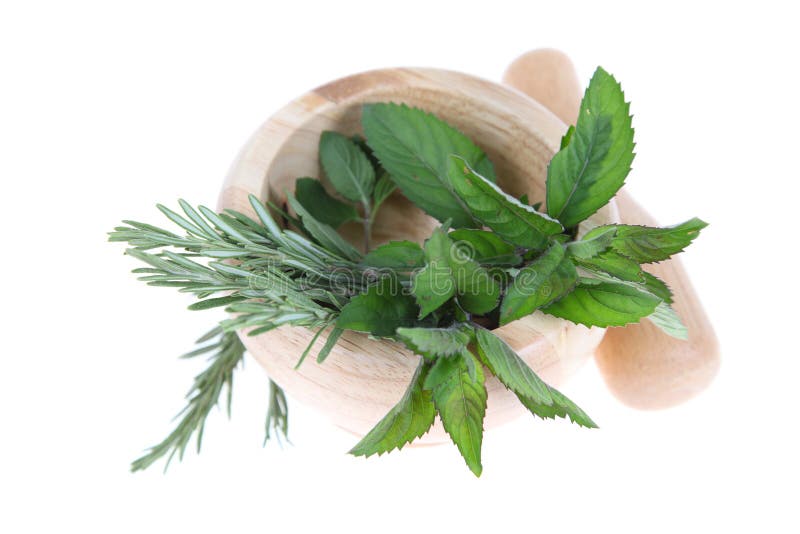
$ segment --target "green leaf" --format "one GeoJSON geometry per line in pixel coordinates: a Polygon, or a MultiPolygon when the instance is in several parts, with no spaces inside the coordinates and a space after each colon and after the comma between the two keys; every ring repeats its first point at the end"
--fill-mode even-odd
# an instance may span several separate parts
{"type": "Polygon", "coordinates": [[[375,454],[379,455],[400,448],[428,432],[435,420],[436,410],[432,400],[432,392],[423,390],[422,385],[427,373],[427,365],[421,360],[406,392],[400,400],[349,453],[355,456],[369,456],[375,454]]]}
{"type": "Polygon", "coordinates": [[[650,273],[643,271],[644,282],[643,287],[647,289],[651,293],[659,297],[663,301],[668,304],[673,304],[673,296],[671,290],[664,281],[655,276],[650,273]]]}
{"type": "Polygon", "coordinates": [[[473,330],[471,326],[466,324],[458,324],[445,328],[427,328],[423,327],[405,328],[397,328],[397,336],[407,345],[409,349],[429,359],[452,356],[460,353],[466,349],[473,336],[473,330]]]}
{"type": "Polygon", "coordinates": [[[243,296],[228,296],[213,298],[208,298],[194,303],[187,308],[193,311],[204,310],[222,306],[226,306],[229,304],[243,300],[243,296]]]}
{"type": "Polygon", "coordinates": [[[458,229],[449,233],[450,239],[460,248],[461,256],[470,258],[481,264],[505,264],[516,265],[520,263],[522,259],[516,252],[516,247],[492,232],[474,229],[458,229]]]}
{"type": "Polygon", "coordinates": [[[401,270],[407,270],[421,267],[425,264],[424,253],[422,248],[416,243],[409,241],[393,241],[375,248],[366,255],[361,262],[362,265],[377,268],[383,268],[401,270]]]}
{"type": "Polygon", "coordinates": [[[431,262],[424,268],[416,273],[412,282],[412,292],[419,307],[419,318],[422,319],[440,307],[454,296],[456,287],[449,264],[441,260],[436,260],[431,262]]]}
{"type": "Polygon", "coordinates": [[[688,331],[678,315],[675,311],[669,304],[663,302],[658,305],[653,313],[648,316],[649,320],[667,334],[678,339],[684,340],[688,340],[688,331]]]}
{"type": "Polygon", "coordinates": [[[457,373],[459,368],[463,363],[459,358],[441,357],[435,359],[429,371],[423,384],[425,390],[432,390],[449,379],[453,373],[457,373]]]}
{"type": "Polygon", "coordinates": [[[393,336],[399,327],[412,326],[415,322],[418,311],[413,298],[404,294],[399,286],[391,278],[384,278],[378,284],[370,286],[367,292],[352,298],[342,309],[336,324],[338,328],[370,333],[376,336],[389,337],[393,336]]]}
{"type": "Polygon", "coordinates": [[[323,169],[337,192],[349,200],[369,205],[370,199],[375,183],[375,171],[366,154],[349,138],[336,132],[326,131],[321,134],[319,146],[319,156],[323,169]]]}
{"type": "Polygon", "coordinates": [[[500,286],[488,271],[472,260],[460,257],[458,249],[442,228],[437,228],[426,242],[424,247],[427,264],[425,268],[417,273],[413,280],[412,291],[420,307],[420,318],[424,317],[442,305],[454,296],[458,296],[459,304],[467,311],[478,314],[486,313],[495,308],[500,295],[500,286]]]}
{"type": "Polygon", "coordinates": [[[317,356],[317,362],[322,363],[325,361],[343,333],[343,329],[336,327],[331,330],[328,336],[325,343],[320,351],[317,356]]]}
{"type": "Polygon", "coordinates": [[[632,260],[613,251],[609,251],[597,255],[589,259],[575,258],[576,264],[593,272],[606,273],[617,279],[627,281],[638,283],[644,283],[643,272],[639,264],[632,260]]]}
{"type": "Polygon", "coordinates": [[[376,213],[384,201],[396,190],[396,186],[389,175],[384,172],[377,181],[373,193],[373,205],[372,212],[376,213]]]}
{"type": "Polygon", "coordinates": [[[493,183],[474,171],[464,159],[458,156],[451,156],[448,175],[455,190],[475,218],[511,243],[521,246],[539,249],[545,246],[548,236],[560,233],[563,229],[561,224],[504,192],[493,183]]]}
{"type": "Polygon", "coordinates": [[[325,324],[317,331],[308,344],[298,360],[294,368],[295,370],[299,369],[306,358],[310,352],[325,329],[327,329],[329,325],[325,324]]]}
{"type": "Polygon", "coordinates": [[[619,253],[639,263],[648,263],[666,260],[671,256],[680,252],[694,240],[702,229],[708,224],[696,217],[681,224],[663,228],[641,226],[623,225],[617,226],[617,234],[612,243],[612,247],[619,253]]]}
{"type": "Polygon", "coordinates": [[[308,212],[292,194],[287,194],[287,199],[291,207],[301,219],[305,227],[314,239],[321,245],[330,251],[346,259],[353,261],[358,261],[362,255],[330,226],[320,222],[308,212]]]}
{"type": "Polygon", "coordinates": [[[549,249],[533,262],[519,271],[511,285],[508,289],[501,305],[500,318],[501,325],[523,317],[567,294],[571,291],[577,280],[577,273],[571,260],[566,256],[562,245],[555,243],[549,249]]]}
{"type": "Polygon", "coordinates": [[[661,301],[658,297],[646,292],[640,291],[623,282],[603,281],[581,278],[574,290],[566,296],[542,309],[545,313],[587,326],[623,326],[627,324],[637,322],[643,317],[650,315],[661,301]]]}
{"type": "Polygon", "coordinates": [[[572,227],[593,214],[613,197],[623,184],[630,170],[634,155],[633,131],[629,109],[620,86],[610,74],[598,67],[592,78],[583,98],[574,131],[567,140],[567,145],[552,158],[548,168],[546,200],[548,213],[559,220],[566,227],[572,227]]]}
{"type": "Polygon", "coordinates": [[[365,104],[362,114],[362,125],[370,147],[406,197],[429,214],[443,222],[451,218],[454,227],[477,227],[476,223],[458,196],[453,191],[447,176],[449,154],[459,154],[491,181],[495,178],[493,168],[485,153],[463,134],[440,119],[419,109],[390,103],[365,104]]]}
{"type": "Polygon", "coordinates": [[[539,404],[548,405],[553,403],[548,387],[536,374],[503,340],[484,328],[478,328],[476,332],[477,343],[480,357],[492,371],[495,376],[508,388],[517,394],[526,397],[539,404]]]}
{"type": "Polygon", "coordinates": [[[572,256],[582,259],[590,259],[607,250],[611,245],[612,240],[616,233],[616,227],[612,225],[602,227],[601,231],[591,233],[586,235],[580,240],[571,242],[567,244],[567,250],[572,256]]]}
{"type": "Polygon", "coordinates": [[[572,125],[570,125],[565,133],[562,137],[560,144],[560,149],[563,149],[569,145],[575,130],[575,127],[572,125]]]}
{"type": "Polygon", "coordinates": [[[467,352],[451,358],[442,358],[436,363],[445,362],[448,372],[433,386],[433,401],[446,431],[456,445],[471,471],[478,477],[482,473],[481,452],[483,429],[483,421],[485,416],[487,395],[485,387],[485,378],[481,366],[474,363],[474,356],[467,352]],[[474,371],[474,378],[470,376],[470,368],[465,358],[472,358],[472,367],[474,371]]]}
{"type": "Polygon", "coordinates": [[[573,402],[557,390],[548,386],[549,393],[553,401],[552,404],[548,405],[537,403],[530,399],[517,395],[520,402],[533,414],[543,419],[555,419],[555,417],[559,417],[563,418],[568,417],[574,423],[587,428],[597,428],[595,422],[580,408],[573,402]]]}
{"type": "Polygon", "coordinates": [[[319,221],[336,229],[345,222],[358,219],[359,215],[354,206],[345,203],[329,195],[319,180],[305,177],[297,179],[295,186],[295,197],[300,204],[319,221]]]}

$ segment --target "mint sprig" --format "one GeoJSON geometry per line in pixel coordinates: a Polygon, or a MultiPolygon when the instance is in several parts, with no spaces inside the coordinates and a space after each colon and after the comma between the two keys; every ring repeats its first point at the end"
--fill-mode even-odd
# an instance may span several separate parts
{"type": "MultiPolygon", "coordinates": [[[[184,232],[183,236],[151,225],[128,220],[111,234],[111,240],[129,243],[128,254],[147,265],[134,271],[150,285],[174,287],[197,296],[192,311],[223,307],[233,314],[215,329],[222,341],[199,348],[195,353],[214,352],[208,369],[196,379],[186,411],[175,431],[133,466],[144,469],[162,455],[182,454],[192,434],[202,435],[203,422],[244,354],[234,332],[259,335],[285,325],[311,329],[314,335],[296,365],[306,365],[320,339],[326,339],[315,360],[322,365],[347,329],[403,344],[420,359],[405,395],[350,452],[364,457],[396,450],[427,433],[437,415],[472,472],[480,476],[487,373],[495,376],[535,416],[545,419],[563,417],[589,429],[597,425],[572,401],[546,383],[514,352],[497,327],[542,312],[585,326],[611,327],[648,320],[673,337],[684,339],[689,335],[674,309],[671,288],[641,266],[668,259],[688,246],[707,224],[697,218],[666,228],[610,224],[587,229],[586,219],[611,200],[626,179],[635,154],[629,106],[615,78],[598,67],[584,95],[577,124],[569,128],[548,168],[545,211],[526,194],[516,198],[506,193],[489,159],[479,146],[454,127],[422,110],[392,103],[372,103],[362,107],[363,138],[324,131],[318,148],[323,179],[300,177],[281,205],[249,198],[257,219],[230,210],[220,214],[179,201],[182,214],[159,205],[161,212],[184,232]],[[372,247],[371,232],[376,215],[396,189],[442,224],[422,244],[398,240],[372,247]],[[356,221],[364,225],[363,253],[336,231],[342,224],[356,221]]],[[[271,385],[269,427],[286,432],[286,404],[281,390],[271,385]]]]}

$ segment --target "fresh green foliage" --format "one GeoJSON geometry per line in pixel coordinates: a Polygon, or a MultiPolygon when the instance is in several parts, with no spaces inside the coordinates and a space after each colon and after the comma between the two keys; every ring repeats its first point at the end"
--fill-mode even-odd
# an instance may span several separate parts
{"type": "MultiPolygon", "coordinates": [[[[210,353],[208,368],[195,377],[194,383],[187,396],[188,404],[178,415],[180,419],[174,430],[159,444],[149,449],[147,453],[132,463],[131,470],[136,471],[145,469],[162,456],[167,456],[166,468],[175,454],[181,459],[192,436],[196,435],[196,445],[199,453],[201,446],[205,421],[212,408],[217,405],[223,389],[227,389],[227,410],[230,415],[234,370],[242,360],[245,348],[234,332],[222,332],[221,328],[216,328],[197,341],[203,345],[184,356],[191,358],[210,353]]],[[[272,418],[281,419],[281,415],[275,414],[272,418]]]]}
{"type": "Polygon", "coordinates": [[[287,196],[289,204],[300,217],[304,226],[313,238],[322,246],[328,250],[337,254],[341,257],[353,261],[358,261],[362,255],[349,243],[337,233],[335,229],[328,225],[320,222],[298,202],[292,193],[287,196]]]}
{"type": "MultiPolygon", "coordinates": [[[[298,367],[323,342],[315,360],[323,365],[343,335],[358,337],[357,332],[402,343],[421,359],[405,395],[350,452],[364,457],[396,450],[426,433],[438,416],[472,472],[480,476],[483,423],[487,404],[486,373],[494,374],[532,414],[543,419],[568,418],[584,428],[597,426],[575,403],[542,380],[493,328],[541,312],[589,326],[621,326],[647,319],[671,336],[685,340],[689,333],[672,307],[671,289],[641,265],[666,260],[690,244],[706,224],[697,218],[667,229],[613,224],[587,229],[586,219],[610,200],[626,179],[633,157],[633,128],[622,90],[612,76],[598,68],[586,92],[577,125],[569,127],[549,167],[546,186],[547,214],[526,193],[517,198],[504,192],[485,153],[457,129],[425,111],[391,103],[370,104],[363,107],[362,126],[367,139],[326,131],[320,137],[319,158],[328,182],[300,177],[285,198],[264,203],[252,195],[249,203],[256,218],[231,210],[220,213],[179,200],[179,212],[160,205],[159,211],[181,230],[181,234],[131,220],[110,233],[110,240],[129,244],[126,253],[145,265],[133,271],[149,285],[171,287],[197,297],[190,310],[224,309],[228,314],[189,356],[210,354],[208,368],[197,377],[174,432],[134,463],[133,470],[144,469],[162,456],[181,456],[194,434],[200,444],[204,422],[225,388],[229,394],[234,372],[246,350],[237,335],[258,336],[284,325],[308,329],[309,343],[298,359],[298,367]],[[370,237],[379,209],[397,205],[386,201],[397,189],[420,208],[444,223],[423,244],[396,240],[373,248],[370,237]],[[354,221],[363,224],[363,253],[336,231],[339,226],[354,221]]],[[[286,397],[271,380],[265,437],[288,432],[286,397]]]]}
{"type": "Polygon", "coordinates": [[[272,438],[272,431],[276,431],[276,438],[280,441],[281,437],[288,438],[288,407],[285,395],[283,391],[271,378],[269,381],[269,401],[265,425],[264,445],[272,438]]]}
{"type": "Polygon", "coordinates": [[[576,258],[582,260],[589,260],[595,257],[599,254],[609,249],[613,239],[616,234],[617,226],[613,225],[600,227],[594,231],[590,232],[581,239],[568,243],[566,248],[569,253],[576,258]]]}
{"type": "Polygon", "coordinates": [[[448,234],[452,241],[458,246],[461,256],[473,259],[483,265],[516,265],[522,261],[521,255],[517,254],[515,246],[507,242],[493,232],[473,229],[457,229],[448,234]]]}
{"type": "Polygon", "coordinates": [[[507,291],[502,303],[500,314],[500,323],[504,324],[528,315],[570,292],[577,281],[577,274],[574,264],[565,255],[565,249],[560,243],[554,243],[542,255],[520,270],[507,291]]]}
{"type": "Polygon", "coordinates": [[[549,405],[553,403],[547,386],[533,371],[502,339],[485,329],[479,328],[476,333],[477,343],[479,354],[484,363],[491,369],[493,374],[508,388],[517,394],[530,399],[539,404],[549,405]]]}
{"type": "Polygon", "coordinates": [[[652,294],[640,291],[626,284],[585,278],[579,280],[574,290],[561,299],[543,309],[546,313],[588,326],[623,326],[627,324],[634,323],[654,312],[659,303],[660,299],[652,294]]]}
{"type": "Polygon", "coordinates": [[[370,333],[375,336],[388,337],[394,336],[398,328],[413,325],[418,313],[418,309],[414,301],[410,296],[399,294],[393,286],[395,282],[390,278],[383,278],[379,283],[371,286],[366,292],[352,298],[342,309],[336,324],[338,328],[370,333]]]}
{"type": "Polygon", "coordinates": [[[480,222],[511,243],[528,248],[539,249],[545,245],[549,236],[560,233],[563,229],[561,224],[504,192],[496,185],[473,170],[467,161],[458,156],[451,156],[448,175],[454,189],[471,212],[480,222]]]}
{"type": "Polygon", "coordinates": [[[432,399],[432,392],[422,388],[429,367],[421,360],[406,392],[401,399],[349,453],[358,456],[369,456],[375,454],[382,454],[403,446],[426,433],[434,423],[436,412],[432,399]]]}
{"type": "Polygon", "coordinates": [[[434,383],[430,384],[426,380],[426,386],[431,385],[434,404],[446,431],[458,448],[471,471],[478,477],[482,473],[481,452],[483,429],[483,420],[485,415],[487,398],[484,373],[480,365],[476,365],[473,354],[466,352],[439,361],[448,363],[446,372],[434,383]]]}
{"type": "Polygon", "coordinates": [[[425,258],[423,249],[416,243],[408,241],[393,241],[380,246],[369,252],[363,259],[361,263],[365,266],[370,267],[388,269],[395,269],[399,271],[423,267],[425,258]]]}
{"type": "Polygon", "coordinates": [[[320,162],[328,178],[338,193],[349,200],[365,205],[369,204],[376,178],[374,168],[364,152],[349,138],[335,132],[325,131],[320,138],[319,151],[320,162]]]}
{"type": "Polygon", "coordinates": [[[653,313],[647,316],[655,325],[675,338],[684,340],[688,340],[688,331],[685,325],[684,326],[674,309],[666,302],[661,301],[657,306],[653,313]]]}
{"type": "Polygon", "coordinates": [[[381,176],[377,181],[373,193],[373,202],[372,215],[373,221],[379,207],[383,204],[383,202],[398,188],[392,180],[389,174],[384,171],[381,176]]]}
{"type": "Polygon", "coordinates": [[[295,196],[297,200],[308,213],[313,213],[319,222],[337,228],[343,223],[360,219],[358,213],[354,206],[341,201],[331,196],[325,189],[319,180],[307,177],[298,179],[295,183],[295,196]]]}
{"type": "Polygon", "coordinates": [[[410,348],[415,352],[430,360],[434,360],[440,357],[447,357],[462,353],[470,342],[474,334],[473,327],[468,324],[461,323],[444,328],[432,328],[418,327],[397,329],[397,336],[410,348]]]}
{"type": "Polygon", "coordinates": [[[439,308],[449,299],[456,295],[459,305],[466,311],[478,314],[487,313],[496,307],[500,294],[500,286],[488,271],[470,258],[460,256],[459,250],[442,227],[435,230],[425,244],[426,267],[415,276],[412,291],[420,308],[420,318],[424,318],[434,310],[439,308]]]}
{"type": "Polygon", "coordinates": [[[562,143],[562,148],[552,159],[548,168],[546,204],[548,213],[569,228],[587,218],[608,202],[622,186],[630,170],[634,155],[634,145],[629,106],[625,101],[622,90],[615,78],[599,67],[594,74],[582,100],[577,123],[562,143]]]}
{"type": "MultiPolygon", "coordinates": [[[[681,224],[663,228],[658,228],[642,226],[622,225],[614,226],[615,235],[611,242],[612,248],[621,255],[625,256],[638,263],[649,263],[662,261],[682,251],[698,236],[700,231],[708,225],[701,220],[694,218],[681,224]]],[[[604,226],[593,230],[593,234],[606,231],[610,227],[604,226]]]]}
{"type": "Polygon", "coordinates": [[[597,428],[596,423],[580,408],[573,402],[557,390],[548,386],[549,395],[553,401],[550,405],[541,404],[523,396],[516,395],[521,403],[534,415],[543,419],[554,419],[557,417],[563,418],[567,417],[573,422],[581,426],[588,428],[597,428]]]}
{"type": "Polygon", "coordinates": [[[594,273],[601,275],[605,273],[619,280],[634,282],[644,282],[643,272],[639,264],[632,260],[613,251],[608,251],[586,259],[575,258],[575,264],[594,273]]]}
{"type": "Polygon", "coordinates": [[[458,154],[490,181],[494,179],[493,167],[483,151],[458,130],[432,115],[421,110],[391,103],[365,104],[362,114],[362,124],[369,146],[406,197],[429,214],[443,222],[449,219],[454,227],[474,227],[478,225],[458,196],[454,193],[447,176],[449,154],[458,154]]]}

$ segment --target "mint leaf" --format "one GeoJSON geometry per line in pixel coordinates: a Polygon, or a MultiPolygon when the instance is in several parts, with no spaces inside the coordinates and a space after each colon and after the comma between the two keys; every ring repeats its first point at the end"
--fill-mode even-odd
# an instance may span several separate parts
{"type": "Polygon", "coordinates": [[[452,356],[465,350],[472,339],[473,331],[472,327],[466,324],[459,324],[444,328],[427,328],[423,327],[405,328],[397,328],[397,336],[407,345],[409,349],[429,359],[452,356]]]}
{"type": "Polygon", "coordinates": [[[446,431],[456,445],[471,471],[478,477],[482,473],[481,452],[483,429],[483,421],[485,416],[487,395],[485,387],[485,379],[482,367],[475,362],[472,354],[466,352],[451,358],[439,358],[437,365],[441,364],[446,370],[433,385],[433,401],[446,431]],[[472,359],[471,366],[467,363],[466,358],[472,359]],[[473,370],[474,378],[470,376],[470,366],[473,370]]]}
{"type": "Polygon", "coordinates": [[[424,266],[424,253],[422,248],[416,243],[409,241],[393,241],[375,248],[366,255],[361,262],[362,265],[377,268],[381,268],[401,270],[408,270],[424,266]]]}
{"type": "Polygon", "coordinates": [[[668,304],[673,304],[673,296],[671,291],[665,282],[654,275],[643,270],[644,288],[651,293],[659,297],[663,301],[668,304]]]}
{"type": "Polygon", "coordinates": [[[341,134],[330,131],[324,131],[320,137],[319,150],[320,161],[325,172],[337,192],[347,199],[367,206],[370,202],[370,198],[375,184],[375,171],[366,154],[349,138],[341,134]]]}
{"type": "Polygon", "coordinates": [[[681,224],[669,227],[659,228],[642,226],[624,225],[617,226],[616,236],[612,242],[612,247],[619,253],[639,263],[648,263],[666,260],[671,256],[680,252],[694,240],[702,229],[708,224],[696,217],[681,224]]]}
{"type": "Polygon", "coordinates": [[[376,336],[385,337],[393,337],[398,327],[413,326],[418,311],[413,298],[402,293],[395,281],[389,278],[384,278],[378,284],[370,286],[366,292],[351,299],[342,309],[336,324],[338,328],[370,333],[376,336]]]}
{"type": "Polygon", "coordinates": [[[476,223],[460,199],[453,191],[447,176],[448,155],[455,154],[462,156],[474,167],[490,179],[494,179],[493,168],[485,153],[463,134],[440,119],[419,109],[391,103],[365,104],[362,113],[362,125],[370,147],[406,197],[430,215],[443,222],[451,218],[454,227],[476,227],[476,223]]]}
{"type": "Polygon", "coordinates": [[[451,263],[457,287],[457,297],[459,305],[465,310],[471,313],[480,315],[488,313],[497,306],[501,292],[501,288],[490,272],[471,260],[454,258],[451,263]]]}
{"type": "Polygon", "coordinates": [[[376,213],[384,201],[396,190],[396,186],[389,175],[384,172],[376,182],[373,193],[373,205],[372,212],[376,213]]]}
{"type": "Polygon", "coordinates": [[[319,221],[332,227],[336,228],[345,222],[358,219],[359,215],[354,206],[344,203],[328,194],[319,180],[306,177],[297,179],[294,194],[299,203],[319,221]]]}
{"type": "Polygon", "coordinates": [[[623,282],[604,281],[582,278],[573,291],[561,299],[543,308],[544,312],[557,317],[588,326],[623,326],[627,324],[637,322],[643,317],[650,315],[661,301],[658,297],[646,292],[641,291],[623,282]]]}
{"type": "Polygon", "coordinates": [[[565,254],[564,248],[560,244],[555,243],[537,259],[519,271],[508,289],[501,305],[500,316],[500,324],[503,325],[533,313],[537,309],[550,303],[557,299],[562,297],[571,291],[577,280],[577,273],[573,264],[565,254]]]}
{"type": "Polygon", "coordinates": [[[613,239],[616,234],[616,227],[612,225],[601,227],[601,231],[587,233],[581,240],[571,242],[567,244],[567,250],[571,255],[581,259],[590,259],[607,250],[611,245],[613,239]]]}
{"type": "Polygon", "coordinates": [[[429,264],[415,275],[413,279],[412,292],[419,307],[419,318],[422,319],[440,307],[455,295],[455,283],[452,277],[452,272],[448,265],[440,261],[436,261],[429,264]]]}
{"type": "Polygon", "coordinates": [[[571,227],[590,216],[609,201],[621,187],[630,170],[634,155],[633,131],[629,109],[620,86],[610,74],[598,67],[592,78],[583,98],[575,129],[566,140],[566,145],[552,159],[548,168],[546,201],[548,213],[559,220],[566,227],[571,227]]]}
{"type": "Polygon", "coordinates": [[[450,232],[449,236],[459,249],[461,256],[470,258],[481,264],[502,265],[517,265],[523,260],[516,252],[516,247],[492,232],[474,229],[458,229],[450,232]]]}
{"type": "Polygon", "coordinates": [[[426,241],[424,247],[425,252],[426,266],[414,276],[412,283],[412,292],[420,309],[419,318],[424,318],[442,305],[455,295],[456,285],[449,262],[452,243],[441,228],[437,228],[426,241]]]}
{"type": "Polygon", "coordinates": [[[649,320],[667,334],[678,339],[688,340],[688,331],[678,315],[675,311],[669,304],[663,302],[658,305],[653,313],[648,316],[649,320]]]}
{"type": "Polygon", "coordinates": [[[508,388],[517,394],[526,397],[539,404],[549,405],[553,403],[548,387],[524,361],[501,339],[489,331],[483,328],[478,328],[476,332],[477,343],[480,357],[498,379],[508,388]]]}
{"type": "Polygon", "coordinates": [[[339,255],[343,258],[353,261],[358,261],[362,255],[330,226],[320,222],[309,213],[292,194],[287,194],[287,199],[289,204],[302,221],[304,227],[317,242],[329,251],[339,255]]]}
{"type": "Polygon", "coordinates": [[[560,150],[566,148],[570,143],[575,130],[575,127],[572,125],[570,125],[565,133],[562,137],[560,144],[560,150]]]}
{"type": "Polygon", "coordinates": [[[464,159],[455,155],[450,157],[450,164],[448,175],[455,191],[461,198],[475,218],[511,243],[530,248],[541,248],[546,244],[548,236],[560,233],[563,229],[561,224],[504,192],[493,183],[474,171],[464,159]]]}
{"type": "MultiPolygon", "coordinates": [[[[434,390],[436,387],[450,379],[453,374],[458,372],[459,368],[468,360],[463,361],[459,358],[447,357],[437,357],[433,363],[423,384],[423,388],[427,390],[434,390]]],[[[463,351],[458,353],[460,356],[463,351]]]]}
{"type": "Polygon", "coordinates": [[[379,455],[400,448],[428,432],[435,420],[436,410],[433,403],[431,392],[423,390],[422,385],[427,373],[427,365],[421,360],[406,392],[400,400],[349,453],[355,456],[369,456],[375,454],[379,455]]]}
{"type": "Polygon", "coordinates": [[[488,313],[497,305],[501,290],[499,285],[489,272],[472,260],[461,257],[455,245],[442,228],[437,228],[426,242],[424,247],[427,266],[415,275],[412,285],[412,291],[420,308],[420,319],[441,306],[451,298],[457,296],[459,304],[467,311],[478,314],[488,313]]]}
{"type": "Polygon", "coordinates": [[[585,259],[575,258],[576,264],[593,272],[600,273],[606,273],[620,280],[640,283],[644,282],[643,272],[638,263],[613,251],[609,251],[597,255],[589,259],[585,259]]]}
{"type": "Polygon", "coordinates": [[[534,415],[544,419],[555,419],[555,417],[559,417],[563,418],[568,417],[574,423],[587,428],[597,428],[597,426],[587,414],[573,402],[557,390],[548,386],[549,394],[553,401],[552,404],[548,405],[537,403],[530,399],[517,395],[520,402],[534,415]]]}

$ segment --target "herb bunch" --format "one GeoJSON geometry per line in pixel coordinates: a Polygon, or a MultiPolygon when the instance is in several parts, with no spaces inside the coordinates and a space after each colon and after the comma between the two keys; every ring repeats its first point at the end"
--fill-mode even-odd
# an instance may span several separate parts
{"type": "MultiPolygon", "coordinates": [[[[484,384],[487,372],[496,376],[534,415],[543,418],[566,417],[585,428],[597,426],[577,405],[543,381],[492,329],[538,311],[588,326],[620,326],[648,319],[674,337],[686,338],[687,332],[672,307],[672,293],[665,283],[642,269],[643,264],[662,261],[683,250],[706,224],[697,218],[666,228],[610,224],[591,228],[586,219],[607,204],[625,182],[634,156],[632,120],[620,86],[612,76],[598,67],[584,95],[577,124],[569,128],[548,167],[545,209],[509,195],[497,186],[494,168],[484,152],[458,130],[423,110],[391,103],[367,104],[362,109],[363,139],[326,131],[320,138],[319,160],[334,194],[318,179],[302,177],[281,206],[249,198],[255,218],[230,210],[220,214],[179,201],[182,215],[163,206],[158,208],[184,232],[179,235],[148,224],[127,221],[111,233],[110,240],[129,243],[128,253],[148,266],[134,270],[150,285],[175,287],[199,298],[189,309],[224,308],[233,315],[217,326],[193,355],[211,353],[209,368],[197,378],[175,431],[133,464],[133,470],[145,468],[161,456],[181,455],[194,433],[199,447],[205,418],[227,385],[229,401],[233,372],[245,352],[236,332],[254,336],[285,325],[314,329],[316,334],[298,361],[298,366],[306,359],[319,336],[327,330],[327,341],[315,358],[322,364],[345,329],[400,342],[421,358],[405,395],[350,452],[364,457],[398,449],[429,431],[437,415],[473,473],[480,476],[483,426],[487,397],[484,384]],[[441,224],[423,244],[395,241],[371,247],[372,226],[381,205],[396,189],[441,224]],[[350,220],[363,225],[364,255],[336,231],[350,220]]],[[[286,398],[273,383],[266,429],[286,434],[286,398]]]]}

